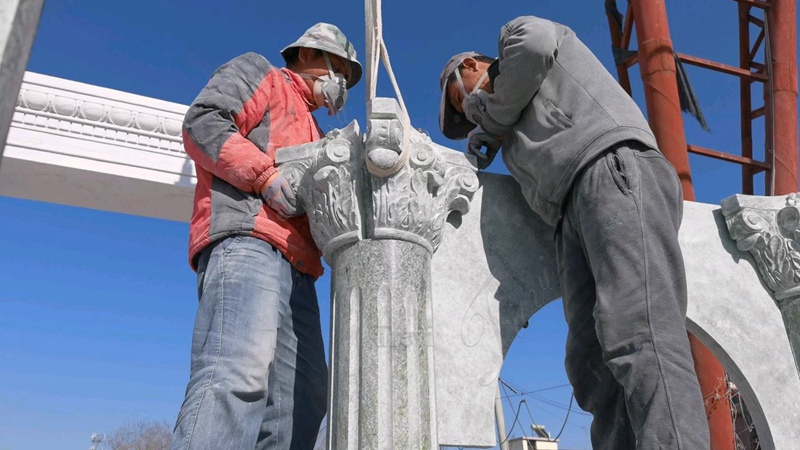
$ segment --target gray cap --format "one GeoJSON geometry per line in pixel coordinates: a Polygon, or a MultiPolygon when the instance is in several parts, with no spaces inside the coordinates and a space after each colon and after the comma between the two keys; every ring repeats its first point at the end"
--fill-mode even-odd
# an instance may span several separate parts
{"type": "Polygon", "coordinates": [[[352,44],[345,36],[337,26],[325,23],[317,23],[307,30],[298,40],[284,48],[281,53],[285,60],[285,52],[291,48],[302,47],[317,49],[340,57],[347,61],[351,68],[351,76],[347,86],[348,89],[357,84],[361,77],[363,70],[361,65],[357,59],[356,52],[352,44]]]}
{"type": "Polygon", "coordinates": [[[445,136],[450,139],[463,139],[467,137],[468,133],[474,129],[476,125],[469,121],[464,114],[458,113],[450,103],[447,97],[446,83],[451,74],[459,67],[466,58],[479,56],[483,55],[476,52],[464,52],[451,57],[445,66],[440,76],[440,86],[442,93],[439,116],[440,129],[445,136]]]}

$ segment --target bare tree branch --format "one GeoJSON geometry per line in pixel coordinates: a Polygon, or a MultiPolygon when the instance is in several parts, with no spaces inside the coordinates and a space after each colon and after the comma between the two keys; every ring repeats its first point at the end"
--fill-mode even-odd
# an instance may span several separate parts
{"type": "Polygon", "coordinates": [[[110,450],[169,450],[172,437],[172,433],[171,426],[165,421],[153,421],[142,420],[138,421],[134,421],[124,425],[107,436],[105,441],[110,450]]]}

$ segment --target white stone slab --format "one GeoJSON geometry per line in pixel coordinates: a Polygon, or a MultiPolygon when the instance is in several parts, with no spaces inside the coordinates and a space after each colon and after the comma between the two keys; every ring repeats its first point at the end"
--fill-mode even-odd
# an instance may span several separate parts
{"type": "Polygon", "coordinates": [[[536,311],[560,295],[553,242],[553,231],[527,207],[517,184],[511,177],[480,173],[481,188],[474,194],[468,215],[453,215],[443,234],[443,241],[432,260],[433,318],[438,425],[439,445],[492,447],[496,444],[494,405],[498,377],[505,354],[518,331],[536,311]]]}
{"type": "Polygon", "coordinates": [[[29,56],[36,32],[41,14],[44,0],[0,0],[0,161],[3,155],[3,144],[6,140],[8,129],[16,105],[16,101],[23,75],[28,63],[29,56]]]}
{"type": "Polygon", "coordinates": [[[762,283],[750,254],[737,249],[735,242],[730,239],[720,208],[714,205],[686,202],[680,238],[685,260],[689,298],[687,317],[687,329],[696,336],[711,350],[724,366],[744,397],[754,421],[762,448],[779,450],[797,448],[800,437],[800,379],[796,370],[785,326],[779,310],[767,288],[762,283]]]}
{"type": "MultiPolygon", "coordinates": [[[[440,445],[490,447],[496,444],[493,408],[497,380],[504,354],[523,323],[542,306],[559,296],[556,266],[551,230],[529,211],[512,178],[505,176],[479,174],[482,186],[473,199],[470,212],[445,230],[443,242],[432,261],[433,308],[437,409],[449,413],[437,415],[440,445]]],[[[739,251],[729,235],[719,207],[687,201],[680,238],[686,264],[689,299],[687,326],[721,361],[745,397],[764,449],[794,449],[800,439],[800,382],[781,315],[771,295],[762,284],[749,254],[739,251]]]]}
{"type": "Polygon", "coordinates": [[[95,86],[28,72],[21,87],[0,170],[0,195],[78,206],[172,220],[188,221],[191,215],[194,186],[196,182],[193,163],[182,150],[181,125],[186,106],[95,86]]]}

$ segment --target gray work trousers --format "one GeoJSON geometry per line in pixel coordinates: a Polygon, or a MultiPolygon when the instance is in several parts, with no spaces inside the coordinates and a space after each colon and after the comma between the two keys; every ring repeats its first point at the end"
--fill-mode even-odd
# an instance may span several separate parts
{"type": "Polygon", "coordinates": [[[708,450],[710,445],[707,421],[690,349],[685,323],[687,303],[686,279],[678,235],[682,214],[682,196],[680,184],[674,169],[659,152],[636,142],[628,141],[611,148],[583,170],[574,183],[556,239],[557,252],[565,315],[568,325],[565,367],[579,407],[593,414],[591,437],[594,450],[708,450]]]}

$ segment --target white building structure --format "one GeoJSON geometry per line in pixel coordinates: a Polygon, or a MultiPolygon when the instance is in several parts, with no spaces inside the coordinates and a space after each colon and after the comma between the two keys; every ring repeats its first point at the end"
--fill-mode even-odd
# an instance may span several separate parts
{"type": "Polygon", "coordinates": [[[40,74],[25,72],[0,166],[0,195],[186,222],[191,216],[193,192],[196,181],[193,164],[182,149],[181,126],[187,106],[40,74]]]}
{"type": "Polygon", "coordinates": [[[509,450],[558,450],[558,442],[549,440],[541,437],[517,437],[509,440],[509,450]]]}

